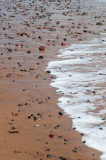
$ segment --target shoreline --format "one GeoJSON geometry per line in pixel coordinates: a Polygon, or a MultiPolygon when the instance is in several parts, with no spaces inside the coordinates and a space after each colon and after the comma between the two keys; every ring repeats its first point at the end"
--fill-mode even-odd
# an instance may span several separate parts
{"type": "MultiPolygon", "coordinates": [[[[55,88],[50,87],[50,82],[55,77],[44,71],[48,62],[54,59],[56,59],[59,49],[64,48],[75,42],[79,43],[81,39],[85,40],[94,37],[99,36],[99,30],[105,30],[105,25],[98,26],[97,30],[95,31],[91,24],[83,24],[88,20],[89,22],[88,12],[82,11],[85,15],[85,19],[84,23],[78,21],[77,16],[78,12],[74,12],[71,8],[66,9],[69,7],[68,1],[66,2],[66,7],[59,2],[50,2],[36,1],[34,4],[32,0],[27,5],[19,1],[17,5],[11,0],[9,0],[10,4],[5,4],[5,0],[1,5],[10,13],[5,15],[4,10],[0,10],[2,14],[1,20],[3,20],[1,24],[2,29],[1,32],[1,39],[0,43],[1,47],[0,72],[1,76],[0,91],[0,100],[1,98],[0,107],[1,112],[0,115],[1,119],[0,136],[1,146],[0,157],[4,160],[13,158],[15,160],[27,160],[37,159],[35,160],[54,159],[62,159],[58,157],[63,157],[69,160],[79,160],[77,159],[86,160],[99,160],[101,153],[94,149],[85,146],[81,141],[81,135],[72,128],[72,120],[66,115],[59,115],[59,111],[63,111],[57,106],[57,102],[59,95],[55,94],[55,88]],[[46,46],[45,51],[39,51],[39,47],[43,45],[46,46]],[[72,151],[76,147],[78,148],[78,152],[72,151]],[[60,46],[63,41],[66,46],[60,46]],[[87,26],[87,32],[83,32],[83,28],[85,31],[87,26]],[[39,127],[34,127],[35,125],[39,125],[39,127]],[[39,4],[35,7],[35,3],[39,4]],[[60,13],[60,17],[58,17],[58,13],[60,13]],[[64,10],[61,10],[62,6],[64,10]],[[44,56],[41,59],[40,56],[44,56]],[[70,14],[72,15],[70,19],[70,14]]],[[[100,22],[102,18],[97,18],[97,22],[92,22],[95,23],[100,22]]],[[[72,1],[70,5],[75,4],[72,1]]]]}

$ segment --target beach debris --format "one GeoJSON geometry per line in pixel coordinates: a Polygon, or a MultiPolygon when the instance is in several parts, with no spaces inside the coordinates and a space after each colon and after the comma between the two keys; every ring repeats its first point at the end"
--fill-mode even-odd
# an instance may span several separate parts
{"type": "Polygon", "coordinates": [[[53,134],[49,134],[49,137],[52,138],[55,136],[53,134]]]}
{"type": "Polygon", "coordinates": [[[45,46],[40,46],[39,49],[40,51],[44,51],[45,50],[45,46]]]}

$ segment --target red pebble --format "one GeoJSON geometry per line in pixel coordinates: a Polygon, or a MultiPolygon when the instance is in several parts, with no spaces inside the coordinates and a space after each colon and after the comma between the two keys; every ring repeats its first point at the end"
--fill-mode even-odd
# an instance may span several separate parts
{"type": "Polygon", "coordinates": [[[11,75],[12,74],[7,74],[6,77],[10,77],[11,75]]]}
{"type": "Polygon", "coordinates": [[[52,138],[55,136],[52,134],[50,134],[49,137],[52,138]]]}
{"type": "Polygon", "coordinates": [[[34,102],[35,102],[35,100],[31,101],[34,102]]]}
{"type": "Polygon", "coordinates": [[[45,50],[45,46],[41,46],[40,45],[39,50],[45,50]]]}
{"type": "Polygon", "coordinates": [[[65,46],[66,45],[64,41],[63,43],[62,41],[61,46],[65,46]]]}
{"type": "Polygon", "coordinates": [[[20,45],[18,44],[14,45],[17,47],[20,45]]]}
{"type": "Polygon", "coordinates": [[[24,35],[27,35],[27,33],[25,32],[21,33],[24,35]]]}
{"type": "Polygon", "coordinates": [[[15,116],[18,116],[18,113],[16,113],[15,116]]]}

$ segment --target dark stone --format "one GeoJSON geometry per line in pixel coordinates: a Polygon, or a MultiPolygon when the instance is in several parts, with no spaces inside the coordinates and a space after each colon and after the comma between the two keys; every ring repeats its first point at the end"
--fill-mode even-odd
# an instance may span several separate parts
{"type": "Polygon", "coordinates": [[[86,141],[83,141],[83,143],[86,143],[86,141]]]}
{"type": "Polygon", "coordinates": [[[65,114],[61,111],[57,114],[61,115],[65,114]]]}
{"type": "Polygon", "coordinates": [[[52,158],[52,155],[48,154],[47,153],[47,158],[52,158]]]}
{"type": "Polygon", "coordinates": [[[28,119],[32,118],[30,117],[32,116],[28,116],[28,119]]]}
{"type": "Polygon", "coordinates": [[[23,106],[23,104],[18,104],[18,106],[23,106]]]}
{"type": "Polygon", "coordinates": [[[34,120],[38,120],[38,118],[34,116],[33,117],[34,120]]]}
{"type": "Polygon", "coordinates": [[[26,53],[30,54],[31,52],[31,50],[28,50],[26,53]]]}
{"type": "Polygon", "coordinates": [[[64,160],[68,160],[65,158],[60,156],[59,159],[64,160]]]}
{"type": "Polygon", "coordinates": [[[51,71],[46,71],[46,73],[51,73],[51,71]]]}
{"type": "Polygon", "coordinates": [[[53,128],[56,129],[57,129],[61,126],[59,125],[58,125],[53,128]]]}
{"type": "Polygon", "coordinates": [[[38,59],[43,59],[44,57],[43,56],[39,56],[38,59]]]}
{"type": "Polygon", "coordinates": [[[100,26],[103,25],[101,22],[99,22],[95,24],[98,25],[100,26]]]}
{"type": "Polygon", "coordinates": [[[12,49],[8,49],[9,52],[12,52],[12,49]]]}
{"type": "Polygon", "coordinates": [[[13,129],[13,130],[17,128],[14,126],[10,128],[13,129]]]}
{"type": "Polygon", "coordinates": [[[103,128],[101,127],[98,129],[103,130],[103,128]]]}

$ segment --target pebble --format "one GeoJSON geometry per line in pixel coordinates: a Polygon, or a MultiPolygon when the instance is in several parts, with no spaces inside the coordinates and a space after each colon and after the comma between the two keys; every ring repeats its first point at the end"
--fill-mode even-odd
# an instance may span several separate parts
{"type": "Polygon", "coordinates": [[[34,127],[39,127],[39,125],[34,125],[34,127]]]}
{"type": "Polygon", "coordinates": [[[77,147],[76,147],[71,151],[75,152],[79,152],[77,147]]]}
{"type": "Polygon", "coordinates": [[[33,118],[35,121],[39,119],[38,118],[34,116],[33,117],[33,118]]]}
{"type": "Polygon", "coordinates": [[[62,41],[61,46],[65,46],[66,45],[64,41],[63,43],[62,41]]]}
{"type": "Polygon", "coordinates": [[[69,160],[65,158],[60,156],[59,159],[62,160],[69,160]]]}
{"type": "Polygon", "coordinates": [[[14,126],[10,128],[13,129],[13,130],[17,128],[14,126]]]}
{"type": "Polygon", "coordinates": [[[23,106],[23,104],[18,104],[18,106],[23,106]]]}
{"type": "Polygon", "coordinates": [[[49,137],[52,138],[55,136],[53,134],[49,134],[49,137]]]}
{"type": "Polygon", "coordinates": [[[65,114],[61,111],[57,114],[61,115],[65,114]]]}
{"type": "Polygon", "coordinates": [[[61,126],[59,125],[58,125],[53,128],[56,129],[57,129],[61,126]]]}
{"type": "Polygon", "coordinates": [[[31,50],[29,50],[25,53],[31,54],[31,50]]]}
{"type": "Polygon", "coordinates": [[[47,154],[47,158],[52,158],[52,155],[51,154],[47,154]]]}
{"type": "Polygon", "coordinates": [[[39,56],[38,59],[43,59],[44,57],[43,56],[39,56]]]}
{"type": "Polygon", "coordinates": [[[44,51],[45,50],[45,46],[40,46],[39,49],[40,51],[44,51]]]}
{"type": "Polygon", "coordinates": [[[16,150],[14,150],[14,153],[19,154],[17,153],[22,153],[20,151],[16,150]]]}

